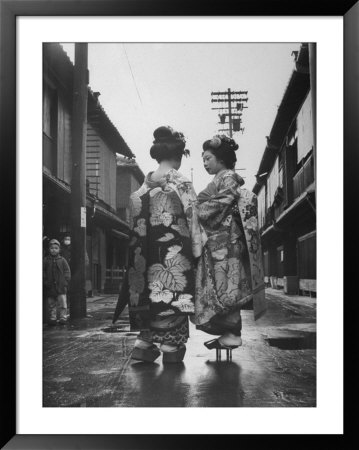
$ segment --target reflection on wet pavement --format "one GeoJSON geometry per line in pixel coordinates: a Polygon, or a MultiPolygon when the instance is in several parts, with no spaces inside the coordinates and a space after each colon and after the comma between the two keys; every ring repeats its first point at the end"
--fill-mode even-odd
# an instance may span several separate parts
{"type": "MultiPolygon", "coordinates": [[[[298,301],[293,305],[283,306],[272,294],[268,296],[269,310],[263,318],[254,323],[252,311],[243,311],[243,346],[233,350],[233,360],[216,362],[215,350],[208,350],[203,344],[209,336],[199,331],[191,324],[187,352],[183,362],[174,364],[162,364],[162,355],[153,363],[145,363],[132,360],[131,354],[137,334],[130,330],[127,316],[121,317],[113,326],[107,318],[110,301],[106,298],[105,315],[100,301],[96,301],[89,318],[71,322],[64,327],[45,328],[43,352],[43,406],[48,407],[244,407],[269,407],[316,406],[316,338],[315,309],[309,301],[303,306],[298,301]]],[[[114,297],[113,308],[116,302],[114,297]]]]}
{"type": "Polygon", "coordinates": [[[186,365],[183,363],[161,365],[156,363],[135,362],[129,365],[128,370],[120,385],[113,391],[99,397],[89,397],[84,401],[69,405],[73,407],[105,407],[109,406],[142,407],[181,407],[198,407],[202,406],[225,407],[243,406],[243,392],[240,381],[240,367],[234,362],[219,363],[207,361],[202,371],[202,375],[195,382],[196,390],[193,389],[193,377],[186,369],[186,365]]]}
{"type": "Polygon", "coordinates": [[[307,333],[303,336],[296,336],[273,338],[267,338],[266,340],[270,346],[273,346],[283,350],[289,350],[312,349],[316,349],[316,333],[310,332],[312,333],[307,333]]]}

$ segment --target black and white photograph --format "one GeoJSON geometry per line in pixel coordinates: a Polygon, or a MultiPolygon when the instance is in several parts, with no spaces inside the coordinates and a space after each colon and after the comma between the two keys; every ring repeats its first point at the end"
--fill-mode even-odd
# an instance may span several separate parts
{"type": "Polygon", "coordinates": [[[316,407],[316,44],[311,42],[235,43],[66,43],[43,43],[43,407],[316,407]]]}
{"type": "MultiPolygon", "coordinates": [[[[349,148],[348,126],[355,134],[354,117],[343,103],[343,92],[348,99],[348,72],[342,71],[346,60],[354,64],[357,56],[345,37],[350,28],[337,9],[326,17],[287,15],[286,8],[277,16],[180,16],[184,9],[164,18],[162,8],[139,12],[129,6],[125,15],[105,1],[101,7],[93,0],[85,15],[82,2],[69,8],[63,5],[50,17],[47,5],[40,15],[16,17],[16,36],[11,40],[17,59],[6,59],[17,75],[9,84],[10,105],[16,108],[16,153],[6,152],[16,160],[16,330],[12,346],[16,346],[16,432],[22,436],[60,436],[61,445],[80,446],[84,437],[88,449],[119,444],[117,448],[190,448],[198,444],[176,440],[176,435],[226,437],[222,444],[228,446],[231,435],[249,436],[343,434],[343,167],[344,148],[349,148]]],[[[11,106],[4,129],[11,135],[11,106]]],[[[220,446],[219,439],[207,444],[220,446]]],[[[5,245],[12,243],[9,233],[5,245]]]]}

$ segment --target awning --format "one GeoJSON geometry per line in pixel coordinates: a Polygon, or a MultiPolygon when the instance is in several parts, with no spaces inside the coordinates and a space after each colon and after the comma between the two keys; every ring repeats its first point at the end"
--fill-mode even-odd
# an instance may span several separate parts
{"type": "Polygon", "coordinates": [[[56,177],[49,173],[45,167],[43,170],[43,176],[45,180],[50,182],[54,185],[53,186],[58,188],[62,191],[68,194],[71,193],[71,189],[69,185],[56,177]]]}
{"type": "Polygon", "coordinates": [[[126,229],[129,229],[129,224],[118,217],[118,216],[102,207],[98,205],[96,205],[96,215],[97,213],[100,215],[104,217],[117,223],[122,226],[126,229]]]}
{"type": "Polygon", "coordinates": [[[284,218],[287,218],[290,213],[300,205],[304,202],[309,200],[311,194],[315,193],[314,187],[314,183],[312,183],[294,202],[294,203],[290,205],[287,209],[283,211],[279,217],[276,220],[277,223],[281,222],[284,218]]]}
{"type": "Polygon", "coordinates": [[[261,233],[261,237],[267,237],[268,234],[272,232],[281,232],[288,231],[288,223],[285,219],[291,218],[293,213],[299,210],[298,209],[304,205],[304,203],[308,203],[311,209],[315,212],[315,208],[311,200],[312,197],[315,191],[314,183],[312,183],[293,203],[277,217],[274,223],[268,227],[261,233]]]}
{"type": "Polygon", "coordinates": [[[119,239],[124,239],[128,240],[129,239],[129,235],[127,234],[114,229],[111,229],[111,233],[116,237],[121,238],[119,239]]]}

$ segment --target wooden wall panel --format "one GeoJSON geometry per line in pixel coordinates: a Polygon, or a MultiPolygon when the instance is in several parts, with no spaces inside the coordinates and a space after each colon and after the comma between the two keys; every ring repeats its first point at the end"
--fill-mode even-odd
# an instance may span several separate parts
{"type": "Polygon", "coordinates": [[[58,104],[57,138],[57,177],[62,180],[71,185],[71,173],[72,169],[71,164],[71,116],[70,112],[68,108],[65,104],[62,98],[60,96],[58,104]]]}
{"type": "Polygon", "coordinates": [[[110,206],[114,209],[116,209],[116,177],[117,171],[116,160],[116,156],[113,152],[109,152],[109,202],[110,206]]]}
{"type": "Polygon", "coordinates": [[[298,239],[298,274],[300,278],[307,279],[316,279],[316,234],[317,233],[313,232],[299,238],[298,239]]]}
{"type": "Polygon", "coordinates": [[[72,152],[71,154],[72,147],[71,114],[69,110],[65,108],[64,113],[64,181],[69,184],[71,184],[72,172],[72,152]]]}
{"type": "Polygon", "coordinates": [[[57,136],[57,177],[62,180],[64,180],[64,159],[65,147],[64,138],[65,134],[64,129],[65,129],[64,118],[64,111],[62,102],[59,99],[58,110],[57,136]]]}

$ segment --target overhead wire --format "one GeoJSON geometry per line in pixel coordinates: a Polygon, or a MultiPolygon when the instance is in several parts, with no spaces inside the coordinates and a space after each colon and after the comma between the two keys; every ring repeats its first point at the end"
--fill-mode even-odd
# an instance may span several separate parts
{"type": "Polygon", "coordinates": [[[122,45],[123,45],[124,52],[127,60],[132,77],[136,90],[138,96],[141,104],[143,108],[142,98],[141,100],[141,98],[137,84],[133,73],[129,58],[128,57],[127,51],[126,50],[124,42],[122,45]]]}
{"type": "Polygon", "coordinates": [[[128,65],[133,81],[141,106],[143,115],[143,117],[148,127],[149,125],[150,127],[150,123],[147,111],[143,104],[142,100],[136,80],[132,68],[129,57],[126,50],[125,45],[126,44],[122,43],[123,48],[126,58],[128,65]]]}

